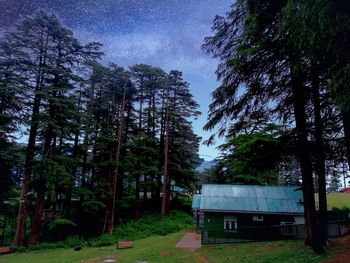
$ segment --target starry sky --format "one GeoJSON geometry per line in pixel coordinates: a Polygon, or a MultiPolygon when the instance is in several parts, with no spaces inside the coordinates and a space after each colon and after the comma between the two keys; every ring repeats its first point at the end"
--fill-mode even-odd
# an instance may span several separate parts
{"type": "MultiPolygon", "coordinates": [[[[46,10],[59,16],[63,23],[74,31],[76,35],[82,42],[97,41],[102,43],[105,54],[103,63],[113,62],[125,67],[138,63],[144,63],[159,67],[168,72],[174,68],[183,72],[185,80],[190,83],[191,91],[199,105],[203,116],[193,122],[195,133],[207,140],[212,132],[205,132],[201,129],[206,122],[208,107],[211,99],[210,94],[218,85],[215,74],[217,62],[200,50],[204,37],[211,35],[212,21],[216,15],[223,15],[228,11],[233,0],[0,0],[0,33],[12,25],[23,15],[30,15],[39,10],[46,10]]],[[[216,145],[208,147],[201,144],[200,149],[200,157],[209,160],[215,158],[218,154],[216,145]]]]}

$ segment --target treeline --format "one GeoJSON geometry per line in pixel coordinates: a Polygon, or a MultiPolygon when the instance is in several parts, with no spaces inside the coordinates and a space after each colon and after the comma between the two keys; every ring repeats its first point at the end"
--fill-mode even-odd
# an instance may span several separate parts
{"type": "Polygon", "coordinates": [[[83,44],[53,15],[40,12],[32,17],[26,17],[3,35],[0,44],[0,136],[1,203],[19,196],[14,187],[21,187],[16,231],[14,242],[16,246],[23,246],[25,223],[32,222],[28,245],[35,245],[40,241],[43,222],[58,219],[65,223],[65,218],[80,227],[80,234],[91,233],[111,232],[124,206],[133,208],[135,218],[139,218],[143,200],[151,199],[155,207],[160,209],[163,195],[163,217],[169,213],[171,189],[173,182],[178,186],[191,189],[197,179],[194,169],[199,162],[198,149],[200,139],[192,130],[191,120],[199,115],[198,106],[189,90],[189,84],[183,80],[182,73],[176,70],[166,74],[162,69],[142,64],[125,69],[115,64],[101,65],[99,61],[103,55],[100,42],[83,44]]]}
{"type": "Polygon", "coordinates": [[[285,156],[292,160],[297,158],[300,169],[304,199],[306,234],[306,244],[311,245],[316,252],[322,252],[327,239],[327,217],[326,176],[335,168],[344,166],[347,173],[350,165],[350,56],[350,5],[349,1],[309,0],[305,1],[291,0],[275,1],[237,0],[225,17],[216,17],[213,26],[213,36],[206,38],[203,48],[221,61],[217,71],[218,78],[222,80],[222,85],[215,90],[210,108],[209,121],[204,128],[211,129],[219,125],[219,134],[226,136],[227,143],[221,147],[225,150],[223,168],[218,167],[225,181],[225,171],[233,170],[234,181],[243,181],[248,178],[240,175],[250,175],[249,180],[262,184],[273,183],[270,179],[285,156]],[[319,192],[319,212],[316,217],[314,188],[319,192]]]}

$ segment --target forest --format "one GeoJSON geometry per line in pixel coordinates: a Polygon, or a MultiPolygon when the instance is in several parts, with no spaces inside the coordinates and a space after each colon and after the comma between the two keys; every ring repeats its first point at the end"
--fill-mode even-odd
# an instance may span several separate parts
{"type": "Polygon", "coordinates": [[[31,17],[25,17],[3,35],[0,41],[0,206],[16,226],[14,233],[6,242],[14,242],[15,246],[34,246],[43,240],[49,241],[49,223],[78,226],[77,233],[82,236],[112,233],[125,218],[140,219],[144,211],[155,211],[164,218],[168,216],[177,198],[175,189],[182,189],[190,195],[203,183],[264,185],[297,185],[302,190],[306,230],[305,244],[321,255],[328,243],[327,218],[327,193],[346,186],[350,176],[350,2],[343,0],[236,0],[224,16],[216,16],[212,24],[212,34],[203,40],[202,49],[220,63],[215,71],[220,84],[213,92],[204,129],[214,134],[204,142],[210,146],[219,137],[225,141],[219,147],[222,155],[213,162],[213,167],[200,172],[196,169],[201,162],[198,152],[201,138],[194,133],[192,123],[200,114],[198,105],[180,71],[174,69],[168,73],[152,65],[138,64],[125,69],[113,63],[103,64],[102,44],[94,42],[82,44],[60,21],[55,15],[39,12],[31,17]]]}
{"type": "MultiPolygon", "coordinates": [[[[305,244],[312,247],[316,253],[322,253],[327,239],[327,192],[329,186],[337,188],[340,184],[339,173],[344,174],[344,188],[349,177],[350,157],[350,75],[349,67],[350,5],[348,1],[332,1],[316,0],[300,1],[292,0],[280,1],[238,0],[232,6],[231,10],[224,16],[216,16],[212,28],[213,34],[204,40],[203,49],[220,61],[216,74],[223,83],[212,93],[213,99],[209,109],[209,120],[203,129],[209,130],[218,129],[219,136],[224,136],[227,140],[220,147],[223,151],[223,158],[206,176],[212,182],[226,183],[271,184],[283,183],[300,185],[303,191],[306,234],[305,244]],[[314,192],[319,193],[316,201],[314,192]]],[[[209,145],[215,138],[217,134],[213,134],[207,141],[209,145]]]]}
{"type": "Polygon", "coordinates": [[[65,27],[55,15],[40,12],[32,17],[26,17],[5,34],[0,43],[1,90],[0,116],[1,134],[0,160],[1,168],[0,197],[1,207],[13,221],[17,218],[14,242],[16,246],[28,245],[36,246],[49,231],[49,223],[67,226],[77,225],[79,234],[83,236],[112,232],[117,220],[127,217],[140,218],[141,212],[162,207],[162,216],[169,215],[171,188],[193,189],[197,180],[195,168],[199,162],[198,149],[200,139],[193,131],[191,122],[200,114],[197,103],[190,92],[188,83],[184,80],[180,71],[173,70],[168,73],[159,68],[139,63],[126,69],[112,63],[103,66],[100,62],[103,55],[100,42],[83,44],[75,37],[73,32],[65,27]],[[26,227],[30,229],[30,236],[25,236],[26,227]]]}

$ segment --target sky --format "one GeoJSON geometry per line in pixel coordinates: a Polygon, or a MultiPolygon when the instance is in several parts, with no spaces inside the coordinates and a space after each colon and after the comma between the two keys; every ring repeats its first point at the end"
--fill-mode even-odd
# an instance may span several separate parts
{"type": "MultiPolygon", "coordinates": [[[[23,15],[31,15],[39,10],[45,10],[58,15],[64,24],[73,30],[75,34],[82,42],[97,41],[102,43],[105,54],[103,63],[113,62],[125,67],[140,63],[148,64],[159,67],[168,72],[173,69],[181,70],[186,81],[190,83],[190,88],[195,99],[200,105],[201,117],[193,122],[194,132],[205,140],[215,131],[207,132],[201,130],[207,120],[208,106],[211,100],[211,93],[218,85],[215,73],[217,61],[213,60],[210,55],[204,53],[201,48],[204,38],[211,35],[211,26],[215,15],[224,15],[229,9],[233,1],[229,0],[50,0],[0,0],[0,31],[4,31],[13,24],[23,15]]],[[[217,157],[219,153],[216,148],[221,141],[217,141],[216,145],[208,147],[201,143],[199,152],[200,157],[209,160],[217,157]]]]}

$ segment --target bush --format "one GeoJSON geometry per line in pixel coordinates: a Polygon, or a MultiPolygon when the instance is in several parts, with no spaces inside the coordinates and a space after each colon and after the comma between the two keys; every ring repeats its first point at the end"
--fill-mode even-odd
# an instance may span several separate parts
{"type": "Polygon", "coordinates": [[[105,234],[99,237],[92,242],[93,246],[101,246],[112,245],[119,241],[124,240],[134,240],[143,238],[148,237],[154,235],[165,235],[189,228],[192,226],[192,220],[191,216],[181,211],[173,210],[170,216],[164,219],[162,219],[159,213],[153,214],[144,215],[141,219],[137,221],[133,220],[121,225],[117,225],[114,232],[111,234],[105,234]]]}
{"type": "Polygon", "coordinates": [[[70,248],[80,246],[84,245],[83,244],[83,240],[82,240],[77,236],[69,236],[68,238],[64,240],[59,242],[55,242],[51,243],[47,242],[40,243],[39,245],[33,247],[27,248],[30,250],[41,250],[45,249],[64,248],[70,248]]]}
{"type": "Polygon", "coordinates": [[[105,234],[101,236],[92,243],[93,246],[98,247],[107,246],[115,244],[115,237],[111,234],[105,234]]]}
{"type": "Polygon", "coordinates": [[[25,252],[26,250],[26,248],[24,247],[19,247],[11,246],[10,248],[12,252],[25,252]]]}
{"type": "Polygon", "coordinates": [[[331,211],[338,212],[346,212],[350,213],[350,208],[348,207],[343,206],[342,208],[334,207],[333,206],[331,211]]]}
{"type": "Polygon", "coordinates": [[[50,240],[58,241],[67,239],[67,237],[73,233],[74,233],[76,226],[76,224],[69,220],[64,218],[60,218],[53,221],[49,223],[48,228],[48,235],[50,240]]]}
{"type": "MultiPolygon", "coordinates": [[[[71,248],[79,246],[92,246],[97,247],[115,245],[117,241],[134,240],[157,235],[165,235],[187,229],[192,227],[192,219],[190,215],[181,211],[173,210],[169,217],[162,219],[159,213],[145,214],[139,221],[133,220],[116,226],[115,231],[111,234],[104,234],[90,241],[85,241],[76,236],[70,236],[64,240],[52,243],[47,242],[41,243],[37,246],[29,248],[29,250],[37,250],[59,248],[71,248]]],[[[59,231],[61,228],[66,230],[72,227],[75,228],[75,224],[69,220],[65,219],[57,219],[49,224],[49,231],[59,231]]]]}

